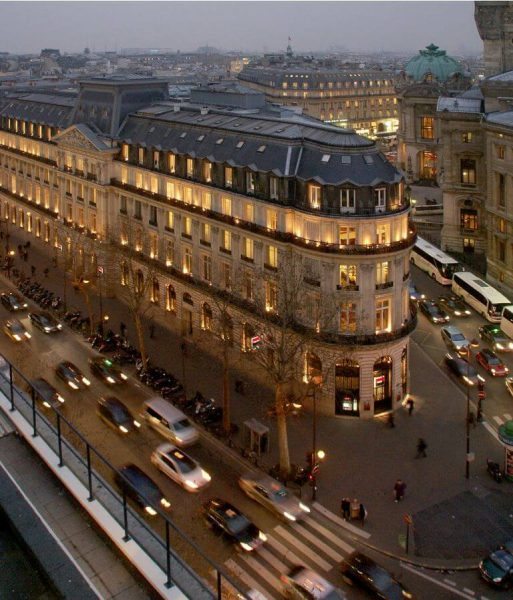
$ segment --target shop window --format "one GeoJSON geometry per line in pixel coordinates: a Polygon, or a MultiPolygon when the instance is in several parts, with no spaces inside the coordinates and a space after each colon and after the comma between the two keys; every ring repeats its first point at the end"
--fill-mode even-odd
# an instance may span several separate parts
{"type": "Polygon", "coordinates": [[[460,228],[466,230],[478,231],[478,215],[477,210],[473,209],[460,209],[460,228]]]}
{"type": "Polygon", "coordinates": [[[476,161],[472,159],[461,159],[460,164],[461,179],[461,183],[467,185],[476,185],[476,161]]]}
{"type": "Polygon", "coordinates": [[[340,415],[359,416],[359,398],[360,376],[360,367],[358,362],[350,359],[341,359],[335,366],[335,414],[340,415]]]}
{"type": "Polygon", "coordinates": [[[392,360],[390,356],[385,356],[380,358],[374,363],[373,372],[373,387],[374,409],[374,414],[379,414],[392,408],[392,360]]]}
{"type": "Polygon", "coordinates": [[[201,328],[206,331],[212,331],[212,309],[207,303],[203,303],[201,311],[201,328]]]}

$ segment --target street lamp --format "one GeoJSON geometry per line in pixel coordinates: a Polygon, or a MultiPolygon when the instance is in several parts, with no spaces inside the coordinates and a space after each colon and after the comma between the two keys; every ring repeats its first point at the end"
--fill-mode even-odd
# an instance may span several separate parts
{"type": "Polygon", "coordinates": [[[470,468],[470,420],[470,363],[472,354],[471,351],[471,347],[475,348],[479,346],[479,342],[477,340],[473,339],[466,348],[467,360],[467,370],[466,393],[467,406],[466,407],[466,455],[465,478],[469,480],[470,468]]]}
{"type": "Polygon", "coordinates": [[[323,460],[326,455],[324,450],[317,450],[317,440],[316,436],[317,428],[317,390],[320,388],[322,381],[321,377],[315,377],[313,381],[314,385],[312,399],[313,397],[313,409],[312,432],[312,450],[310,462],[312,493],[312,501],[316,501],[317,489],[317,475],[319,468],[319,462],[323,460]]]}

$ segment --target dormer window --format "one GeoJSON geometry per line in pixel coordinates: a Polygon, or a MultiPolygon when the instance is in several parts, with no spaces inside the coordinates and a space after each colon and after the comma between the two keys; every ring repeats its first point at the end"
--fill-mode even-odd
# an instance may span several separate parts
{"type": "Polygon", "coordinates": [[[129,160],[129,145],[127,144],[122,144],[122,160],[127,161],[129,160]]]}
{"type": "Polygon", "coordinates": [[[194,160],[191,158],[187,158],[186,163],[186,174],[187,178],[193,178],[194,174],[194,160]]]}
{"type": "Polygon", "coordinates": [[[145,149],[141,147],[138,150],[138,161],[139,165],[143,165],[144,163],[145,153],[145,149]]]}
{"type": "Polygon", "coordinates": [[[376,212],[383,212],[386,207],[386,188],[376,188],[374,191],[374,200],[376,212]]]}
{"type": "Polygon", "coordinates": [[[270,187],[270,198],[274,200],[278,200],[278,179],[277,177],[273,177],[271,176],[269,181],[270,187]]]}
{"type": "Polygon", "coordinates": [[[230,167],[225,167],[224,170],[225,187],[227,188],[231,188],[233,184],[233,169],[230,167]]]}
{"type": "Polygon", "coordinates": [[[308,185],[308,199],[309,207],[315,210],[319,210],[321,207],[321,186],[312,184],[308,185]]]}
{"type": "Polygon", "coordinates": [[[168,169],[170,173],[175,173],[176,167],[176,155],[171,153],[169,154],[168,155],[168,169]]]}
{"type": "Polygon", "coordinates": [[[351,212],[355,212],[355,202],[356,190],[352,188],[344,188],[340,190],[340,213],[351,212]]]}
{"type": "Polygon", "coordinates": [[[255,190],[255,174],[252,172],[247,172],[246,175],[246,192],[249,194],[254,194],[255,190]]]}
{"type": "Polygon", "coordinates": [[[160,160],[160,156],[158,151],[154,151],[153,154],[153,165],[154,169],[159,169],[160,160]]]}
{"type": "Polygon", "coordinates": [[[204,171],[203,173],[204,177],[204,181],[209,184],[212,180],[212,163],[210,162],[205,162],[203,167],[204,171]]]}

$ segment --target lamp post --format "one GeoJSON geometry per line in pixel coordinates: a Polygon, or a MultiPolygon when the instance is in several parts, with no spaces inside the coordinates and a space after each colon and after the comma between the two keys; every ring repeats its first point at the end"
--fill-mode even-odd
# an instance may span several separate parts
{"type": "Polygon", "coordinates": [[[467,371],[466,394],[466,455],[465,478],[469,480],[470,468],[470,394],[470,363],[472,354],[470,349],[473,347],[478,347],[479,342],[475,339],[470,342],[466,348],[467,360],[467,371]]]}
{"type": "Polygon", "coordinates": [[[102,278],[104,271],[104,267],[99,265],[97,268],[98,287],[99,295],[99,301],[100,321],[99,326],[100,330],[99,332],[103,337],[104,330],[103,332],[104,327],[103,323],[104,323],[103,307],[102,284],[102,278]]]}
{"type": "Polygon", "coordinates": [[[322,450],[317,450],[317,392],[321,384],[320,382],[315,382],[313,390],[313,409],[312,432],[312,440],[311,467],[312,502],[316,500],[317,492],[317,476],[319,468],[319,462],[325,458],[325,452],[322,450]]]}

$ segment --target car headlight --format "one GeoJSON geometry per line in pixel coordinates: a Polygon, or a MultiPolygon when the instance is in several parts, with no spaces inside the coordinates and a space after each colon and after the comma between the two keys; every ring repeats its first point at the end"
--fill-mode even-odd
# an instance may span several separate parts
{"type": "Polygon", "coordinates": [[[251,545],[244,542],[241,542],[240,544],[241,548],[247,551],[252,551],[253,549],[253,547],[251,545]]]}
{"type": "Polygon", "coordinates": [[[461,316],[461,312],[459,310],[455,310],[454,312],[455,316],[461,316]]]}
{"type": "Polygon", "coordinates": [[[112,384],[116,383],[115,382],[115,379],[110,376],[107,376],[106,381],[112,384]]]}
{"type": "Polygon", "coordinates": [[[496,343],[495,345],[496,349],[503,350],[504,348],[503,344],[501,343],[496,343]]]}
{"type": "Polygon", "coordinates": [[[165,507],[163,508],[170,508],[171,504],[166,498],[162,498],[160,501],[161,505],[165,507]]]}
{"type": "Polygon", "coordinates": [[[62,324],[58,323],[60,324],[57,324],[57,329],[61,330],[62,328],[62,324]]]}
{"type": "Polygon", "coordinates": [[[413,598],[412,594],[411,593],[406,591],[407,590],[402,590],[402,594],[404,598],[408,598],[409,599],[413,598]]]}
{"type": "Polygon", "coordinates": [[[140,428],[141,426],[141,425],[138,421],[134,420],[133,423],[135,427],[140,428]]]}
{"type": "Polygon", "coordinates": [[[91,384],[90,379],[89,381],[86,377],[82,377],[82,381],[84,385],[89,386],[91,384]]]}
{"type": "Polygon", "coordinates": [[[310,513],[311,511],[311,509],[306,505],[300,502],[299,505],[300,509],[304,511],[305,512],[310,513]]]}
{"type": "Polygon", "coordinates": [[[502,578],[500,577],[495,577],[494,579],[493,577],[493,582],[496,583],[500,583],[502,580],[502,578]]]}
{"type": "Polygon", "coordinates": [[[477,375],[478,380],[484,383],[485,381],[485,380],[481,375],[477,375]]]}
{"type": "Polygon", "coordinates": [[[27,308],[28,306],[28,304],[27,303],[23,303],[23,308],[27,308]]]}
{"type": "Polygon", "coordinates": [[[186,486],[192,489],[196,489],[198,488],[198,484],[195,482],[191,480],[186,480],[185,483],[186,486]]]}
{"type": "Polygon", "coordinates": [[[511,351],[513,348],[513,343],[511,342],[508,343],[508,347],[511,351]]]}
{"type": "Polygon", "coordinates": [[[293,515],[285,511],[283,514],[285,518],[292,521],[296,521],[296,517],[293,515]]]}
{"type": "Polygon", "coordinates": [[[202,476],[205,480],[209,482],[211,481],[211,477],[209,473],[202,469],[201,472],[202,476]]]}
{"type": "Polygon", "coordinates": [[[509,372],[509,368],[505,366],[504,368],[504,372],[507,373],[509,372]]]}
{"type": "Polygon", "coordinates": [[[125,426],[121,425],[119,427],[120,431],[124,433],[128,433],[128,429],[125,426]]]}
{"type": "Polygon", "coordinates": [[[18,334],[14,334],[13,336],[13,340],[14,339],[17,341],[21,341],[21,339],[19,335],[18,334]]]}
{"type": "Polygon", "coordinates": [[[123,373],[120,373],[120,375],[121,379],[126,380],[129,378],[123,373]]]}
{"type": "Polygon", "coordinates": [[[43,405],[48,408],[51,408],[51,406],[49,402],[45,401],[43,401],[43,405]]]}
{"type": "Polygon", "coordinates": [[[462,376],[463,380],[468,384],[466,385],[474,385],[474,383],[466,376],[462,376]]]}
{"type": "Polygon", "coordinates": [[[260,531],[258,536],[260,540],[264,542],[267,541],[268,538],[267,538],[266,534],[261,531],[260,531]]]}
{"type": "Polygon", "coordinates": [[[64,403],[65,401],[63,397],[59,395],[57,395],[57,399],[60,403],[64,403]]]}
{"type": "Polygon", "coordinates": [[[145,506],[145,510],[150,516],[154,516],[157,515],[157,512],[153,507],[149,506],[145,506]]]}
{"type": "Polygon", "coordinates": [[[31,339],[31,334],[27,332],[25,332],[25,334],[23,335],[25,335],[27,339],[31,339]]]}
{"type": "Polygon", "coordinates": [[[45,333],[46,332],[50,332],[51,330],[51,328],[46,326],[44,328],[45,333]]]}
{"type": "Polygon", "coordinates": [[[467,315],[471,315],[471,311],[469,310],[465,310],[465,314],[467,315]]]}
{"type": "Polygon", "coordinates": [[[76,384],[72,381],[68,381],[69,386],[73,389],[75,390],[79,389],[78,385],[76,384]]]}

